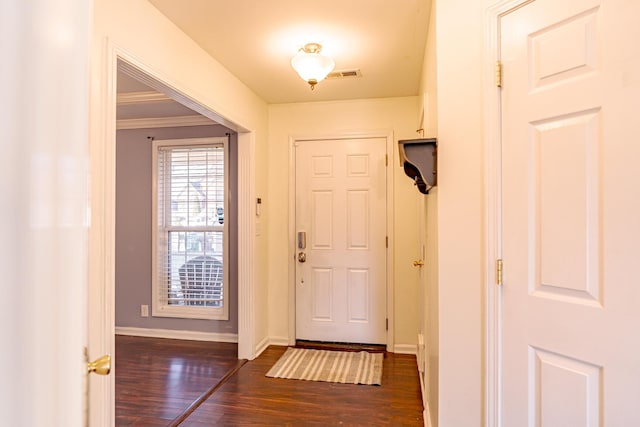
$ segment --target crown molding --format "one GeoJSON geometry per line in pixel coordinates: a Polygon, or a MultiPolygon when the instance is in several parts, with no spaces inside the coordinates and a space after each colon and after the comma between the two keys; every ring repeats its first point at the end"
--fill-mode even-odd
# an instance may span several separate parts
{"type": "Polygon", "coordinates": [[[165,94],[154,91],[146,91],[142,92],[137,92],[121,93],[117,94],[117,105],[119,106],[123,105],[140,104],[152,103],[171,102],[175,102],[174,100],[165,94]]]}
{"type": "Polygon", "coordinates": [[[191,116],[160,117],[152,118],[126,119],[117,120],[116,130],[142,129],[145,128],[159,128],[176,127],[189,126],[220,125],[206,117],[198,115],[191,116]]]}

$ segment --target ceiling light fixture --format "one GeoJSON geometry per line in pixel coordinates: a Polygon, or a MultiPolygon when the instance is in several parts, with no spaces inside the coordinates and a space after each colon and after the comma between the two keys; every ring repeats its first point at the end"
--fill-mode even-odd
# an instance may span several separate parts
{"type": "Polygon", "coordinates": [[[333,59],[320,53],[322,48],[321,44],[315,43],[309,43],[301,48],[296,56],[292,58],[291,65],[301,78],[309,84],[312,91],[316,84],[325,78],[335,67],[335,63],[333,59]]]}

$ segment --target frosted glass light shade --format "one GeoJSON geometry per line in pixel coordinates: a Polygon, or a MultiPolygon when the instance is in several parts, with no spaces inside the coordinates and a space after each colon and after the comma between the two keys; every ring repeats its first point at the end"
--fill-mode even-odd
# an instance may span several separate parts
{"type": "Polygon", "coordinates": [[[325,78],[332,71],[335,66],[335,63],[333,59],[319,53],[319,49],[310,52],[307,48],[300,50],[296,56],[291,59],[291,64],[294,69],[302,79],[310,84],[313,90],[314,85],[325,78]]]}

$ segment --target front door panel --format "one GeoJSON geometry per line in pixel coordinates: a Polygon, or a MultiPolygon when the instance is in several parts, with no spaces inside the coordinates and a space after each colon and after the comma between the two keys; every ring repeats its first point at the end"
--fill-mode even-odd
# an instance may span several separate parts
{"type": "Polygon", "coordinates": [[[385,163],[386,142],[383,138],[309,141],[299,142],[296,146],[296,231],[298,235],[296,270],[296,338],[307,340],[385,344],[386,340],[385,320],[386,316],[386,169],[385,163]]]}

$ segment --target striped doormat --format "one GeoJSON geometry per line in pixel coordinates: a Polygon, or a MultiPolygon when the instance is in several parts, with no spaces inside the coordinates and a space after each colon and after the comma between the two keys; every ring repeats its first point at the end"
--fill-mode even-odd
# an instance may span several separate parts
{"type": "Polygon", "coordinates": [[[343,383],[373,385],[381,385],[383,358],[383,353],[335,351],[295,348],[290,347],[267,373],[267,377],[343,383]]]}

